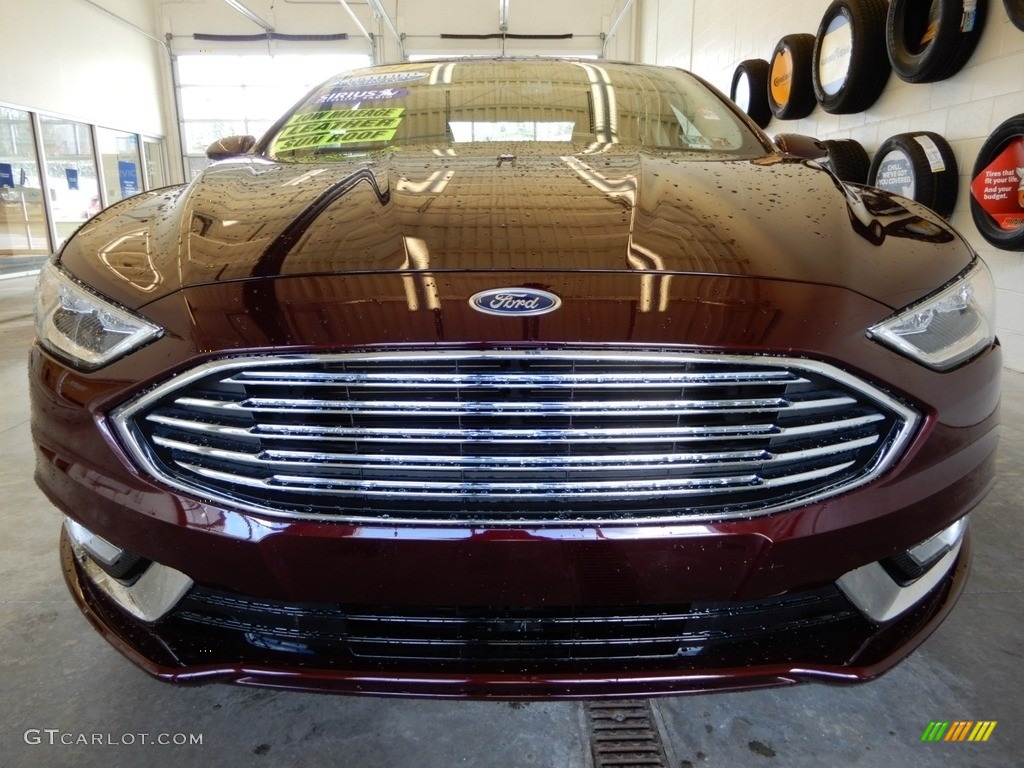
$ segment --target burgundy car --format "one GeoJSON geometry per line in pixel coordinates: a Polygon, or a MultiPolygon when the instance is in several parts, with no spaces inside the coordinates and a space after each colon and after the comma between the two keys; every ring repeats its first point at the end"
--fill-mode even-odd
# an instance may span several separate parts
{"type": "Polygon", "coordinates": [[[66,517],[60,546],[67,584],[86,617],[124,655],[161,680],[208,680],[354,693],[521,697],[636,695],[817,681],[852,682],[876,677],[910,653],[948,614],[964,586],[970,557],[967,516],[994,482],[1001,353],[993,334],[993,287],[987,267],[937,214],[888,192],[842,183],[815,163],[783,154],[725,98],[684,71],[598,61],[458,60],[377,67],[340,75],[313,92],[259,141],[237,136],[210,149],[218,161],[191,183],[126,199],[87,222],[44,270],[39,284],[30,374],[38,485],[66,517]]]}

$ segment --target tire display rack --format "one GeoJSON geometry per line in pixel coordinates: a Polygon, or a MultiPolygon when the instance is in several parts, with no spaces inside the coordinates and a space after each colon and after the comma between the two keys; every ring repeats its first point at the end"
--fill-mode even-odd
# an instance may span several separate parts
{"type": "Polygon", "coordinates": [[[815,40],[814,34],[801,34],[786,35],[778,41],[769,62],[769,79],[767,92],[768,102],[774,116],[781,120],[795,120],[808,116],[813,110],[816,104],[811,69],[815,40]]]}
{"type": "MultiPolygon", "coordinates": [[[[816,34],[787,34],[778,41],[769,61],[753,59],[743,61],[735,68],[730,95],[760,128],[764,128],[773,120],[798,120],[809,116],[817,105],[830,114],[850,114],[867,111],[883,93],[892,72],[910,84],[933,83],[950,78],[960,71],[974,54],[989,16],[988,0],[833,0],[823,15],[816,34]],[[887,56],[878,56],[883,45],[887,56]]],[[[871,184],[920,202],[948,219],[956,206],[959,189],[957,160],[947,140],[929,131],[915,131],[886,138],[871,160],[862,145],[850,139],[821,140],[782,133],[775,140],[784,151],[818,161],[843,182],[871,184]]],[[[999,125],[979,152],[971,177],[970,202],[972,217],[980,234],[992,245],[1003,250],[1024,251],[1024,115],[1018,115],[999,125]]],[[[1008,20],[1024,32],[1024,0],[1002,0],[1008,20]]]]}
{"type": "Polygon", "coordinates": [[[924,204],[947,219],[954,211],[959,189],[959,172],[955,156],[948,142],[941,136],[931,132],[919,131],[892,136],[883,143],[875,155],[868,176],[869,184],[924,204]]]}
{"type": "Polygon", "coordinates": [[[1003,0],[1007,15],[1012,23],[1019,29],[1024,31],[1024,0],[1003,0]]]}
{"type": "Polygon", "coordinates": [[[1024,114],[1019,114],[1005,121],[992,133],[979,152],[971,177],[971,214],[979,233],[991,244],[1000,249],[1012,251],[1024,251],[1024,114]]]}
{"type": "Polygon", "coordinates": [[[768,61],[761,59],[752,59],[740,62],[734,73],[730,90],[730,98],[761,128],[765,128],[771,120],[773,113],[768,101],[768,87],[770,66],[768,61]]]}
{"type": "Polygon", "coordinates": [[[888,0],[835,0],[826,10],[816,35],[811,65],[811,71],[815,98],[825,111],[834,114],[850,114],[864,111],[874,104],[884,89],[891,73],[891,67],[887,58],[880,57],[877,52],[885,42],[888,0]]]}
{"type": "Polygon", "coordinates": [[[982,34],[987,13],[987,0],[933,0],[929,3],[921,0],[891,0],[888,11],[886,44],[890,61],[897,76],[908,83],[927,83],[947,79],[960,71],[973,53],[982,34]]]}

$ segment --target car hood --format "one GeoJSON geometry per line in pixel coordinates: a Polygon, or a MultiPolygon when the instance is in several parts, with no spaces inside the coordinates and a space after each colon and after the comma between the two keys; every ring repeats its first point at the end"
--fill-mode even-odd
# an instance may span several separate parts
{"type": "Polygon", "coordinates": [[[126,306],[136,308],[183,288],[225,281],[301,275],[490,271],[509,272],[639,272],[753,277],[845,287],[895,309],[922,297],[961,271],[972,257],[969,249],[935,213],[879,190],[844,185],[813,163],[775,155],[744,160],[698,159],[690,155],[618,150],[593,154],[504,154],[497,150],[449,156],[435,152],[407,152],[322,165],[280,164],[253,158],[214,165],[188,186],[156,191],[119,203],[84,225],[60,255],[66,270],[126,306]]]}

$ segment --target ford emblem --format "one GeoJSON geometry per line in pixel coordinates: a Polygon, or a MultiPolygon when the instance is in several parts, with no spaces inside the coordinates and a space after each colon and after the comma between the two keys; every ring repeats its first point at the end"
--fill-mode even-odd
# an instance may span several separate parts
{"type": "Polygon", "coordinates": [[[478,311],[489,314],[504,316],[533,316],[549,313],[559,308],[562,300],[553,293],[531,288],[499,288],[478,292],[469,299],[470,305],[478,311]]]}

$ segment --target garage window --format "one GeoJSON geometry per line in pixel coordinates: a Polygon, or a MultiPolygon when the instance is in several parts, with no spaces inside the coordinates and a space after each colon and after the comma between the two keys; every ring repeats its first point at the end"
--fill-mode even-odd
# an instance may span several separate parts
{"type": "Polygon", "coordinates": [[[367,55],[314,54],[253,55],[182,54],[176,57],[182,138],[186,169],[190,179],[209,163],[204,152],[215,140],[232,135],[263,135],[276,120],[313,88],[334,74],[371,64],[367,55]]]}

